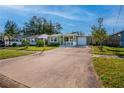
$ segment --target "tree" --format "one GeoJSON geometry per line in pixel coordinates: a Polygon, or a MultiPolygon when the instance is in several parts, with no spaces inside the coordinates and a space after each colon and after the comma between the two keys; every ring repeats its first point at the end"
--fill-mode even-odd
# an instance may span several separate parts
{"type": "Polygon", "coordinates": [[[11,38],[12,38],[19,34],[19,31],[17,30],[19,30],[16,23],[11,20],[8,20],[5,25],[4,35],[8,37],[9,43],[10,46],[10,42],[11,38]]]}
{"type": "Polygon", "coordinates": [[[98,27],[94,25],[91,27],[92,31],[92,36],[95,40],[96,41],[99,43],[99,47],[100,51],[103,51],[103,41],[106,40],[107,36],[107,32],[103,25],[103,18],[98,18],[98,27]]]}
{"type": "Polygon", "coordinates": [[[24,35],[30,36],[31,35],[35,35],[40,32],[39,25],[39,21],[41,20],[36,17],[38,16],[34,16],[28,21],[30,22],[26,22],[24,28],[23,26],[23,31],[24,35]]]}
{"type": "Polygon", "coordinates": [[[55,32],[57,34],[62,32],[59,30],[63,29],[60,23],[56,23],[55,26],[54,34],[55,32]]]}
{"type": "Polygon", "coordinates": [[[31,35],[35,35],[46,34],[50,34],[48,35],[52,34],[59,33],[60,29],[62,28],[60,24],[58,23],[54,25],[51,21],[46,20],[46,19],[41,17],[33,16],[29,21],[25,23],[25,26],[24,26],[22,31],[24,35],[30,36],[31,35]],[[55,27],[57,28],[54,28],[55,27]]]}

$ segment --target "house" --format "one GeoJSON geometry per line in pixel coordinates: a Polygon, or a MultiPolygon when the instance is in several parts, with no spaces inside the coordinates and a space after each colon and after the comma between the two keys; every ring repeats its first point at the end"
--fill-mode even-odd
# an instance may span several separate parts
{"type": "Polygon", "coordinates": [[[118,36],[120,41],[119,40],[119,45],[122,47],[124,47],[124,31],[121,31],[117,33],[114,35],[118,36]]]}
{"type": "Polygon", "coordinates": [[[22,40],[26,39],[29,40],[29,44],[32,45],[36,45],[36,40],[38,36],[39,35],[34,35],[36,36],[28,36],[30,37],[22,36],[18,36],[14,37],[9,40],[7,36],[4,37],[4,40],[5,46],[11,46],[15,43],[17,46],[21,46],[22,44],[22,40]]]}
{"type": "MultiPolygon", "coordinates": [[[[108,38],[104,40],[103,45],[112,46],[117,46],[124,47],[124,31],[121,31],[114,34],[108,36],[110,37],[106,37],[108,38]]],[[[98,44],[95,39],[91,36],[87,36],[87,44],[90,45],[98,45],[98,44]]]]}
{"type": "Polygon", "coordinates": [[[5,40],[5,44],[6,46],[10,45],[14,45],[12,44],[15,43],[18,45],[22,45],[21,41],[24,39],[28,39],[31,46],[32,45],[36,45],[36,40],[39,39],[44,39],[45,38],[48,42],[48,44],[59,44],[61,46],[82,46],[87,45],[87,36],[80,35],[74,34],[58,34],[48,35],[42,34],[44,35],[38,35],[26,37],[18,37],[20,36],[12,38],[10,41],[9,43],[9,41],[6,37],[5,40]]]}
{"type": "Polygon", "coordinates": [[[4,41],[2,36],[0,36],[0,47],[4,46],[4,41]]]}
{"type": "Polygon", "coordinates": [[[22,36],[19,36],[12,38],[9,40],[7,36],[4,37],[4,42],[5,46],[12,46],[15,42],[16,45],[21,46],[22,44],[21,39],[22,41],[22,36]]]}
{"type": "Polygon", "coordinates": [[[107,41],[107,45],[117,46],[124,47],[124,31],[121,31],[116,33],[112,35],[111,34],[107,41]]]}
{"type": "Polygon", "coordinates": [[[82,46],[87,45],[87,36],[80,35],[74,34],[53,34],[55,35],[50,35],[48,38],[48,42],[49,44],[54,43],[56,43],[57,45],[57,43],[61,45],[62,46],[82,46]]]}

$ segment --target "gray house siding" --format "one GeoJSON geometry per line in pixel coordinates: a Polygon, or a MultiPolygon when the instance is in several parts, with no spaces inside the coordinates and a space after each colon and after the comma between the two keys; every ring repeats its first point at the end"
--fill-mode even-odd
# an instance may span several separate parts
{"type": "Polygon", "coordinates": [[[124,32],[123,30],[120,34],[120,46],[124,47],[124,32]]]}

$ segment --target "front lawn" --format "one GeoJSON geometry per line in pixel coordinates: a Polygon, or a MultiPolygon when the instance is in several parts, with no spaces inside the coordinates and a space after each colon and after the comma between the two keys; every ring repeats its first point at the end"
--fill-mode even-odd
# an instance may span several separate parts
{"type": "Polygon", "coordinates": [[[0,59],[3,59],[15,57],[27,55],[33,53],[31,52],[20,51],[12,50],[11,50],[4,49],[0,50],[0,59]]]}
{"type": "Polygon", "coordinates": [[[93,54],[101,54],[114,55],[124,55],[124,48],[116,47],[103,46],[103,52],[100,51],[98,47],[99,46],[92,46],[92,50],[93,54]]]}
{"type": "MultiPolygon", "coordinates": [[[[33,51],[40,51],[44,50],[44,47],[39,47],[33,46],[30,46],[24,50],[33,51]]],[[[45,47],[45,51],[50,50],[57,48],[58,47],[45,47]]]]}
{"type": "MultiPolygon", "coordinates": [[[[21,50],[34,51],[39,51],[44,50],[44,47],[31,46],[28,46],[28,48],[24,47],[7,47],[7,49],[12,50],[21,50]]],[[[58,47],[45,47],[45,51],[57,48],[58,47]]]]}
{"type": "Polygon", "coordinates": [[[104,87],[111,88],[123,88],[124,86],[124,59],[114,58],[93,58],[93,61],[94,67],[101,80],[103,83],[104,87]]]}
{"type": "Polygon", "coordinates": [[[57,48],[58,47],[45,47],[45,50],[44,49],[43,47],[29,46],[27,47],[29,48],[23,47],[7,47],[3,49],[0,49],[0,59],[3,59],[8,58],[21,56],[33,53],[33,52],[30,51],[42,51],[42,50],[46,51],[49,50],[57,48]],[[27,50],[25,51],[22,50],[27,50]]]}

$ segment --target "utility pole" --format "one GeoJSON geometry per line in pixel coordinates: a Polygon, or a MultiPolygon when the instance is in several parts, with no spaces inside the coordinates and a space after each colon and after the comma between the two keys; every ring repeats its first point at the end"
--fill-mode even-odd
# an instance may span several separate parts
{"type": "Polygon", "coordinates": [[[117,13],[117,18],[115,22],[115,24],[113,28],[113,36],[115,34],[115,30],[117,26],[121,13],[122,7],[120,4],[118,14],[117,13]]]}
{"type": "Polygon", "coordinates": [[[113,28],[113,37],[111,38],[112,40],[112,45],[114,45],[116,41],[116,36],[114,36],[118,22],[119,22],[119,19],[121,14],[122,6],[120,4],[118,14],[117,13],[117,18],[115,22],[115,24],[113,28]]]}

